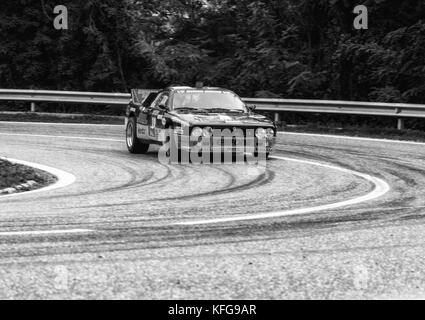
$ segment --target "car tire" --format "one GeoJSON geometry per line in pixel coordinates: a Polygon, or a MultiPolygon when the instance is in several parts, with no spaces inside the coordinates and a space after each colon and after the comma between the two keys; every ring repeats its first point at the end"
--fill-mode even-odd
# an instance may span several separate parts
{"type": "MultiPolygon", "coordinates": [[[[266,155],[266,160],[269,160],[270,156],[270,152],[267,152],[266,155]]],[[[258,153],[256,150],[254,153],[254,157],[258,157],[258,153]]]]}
{"type": "Polygon", "coordinates": [[[127,147],[130,153],[137,154],[143,154],[147,153],[149,148],[149,144],[140,142],[140,141],[137,137],[137,131],[136,118],[132,117],[128,119],[126,130],[126,141],[127,147]]]}

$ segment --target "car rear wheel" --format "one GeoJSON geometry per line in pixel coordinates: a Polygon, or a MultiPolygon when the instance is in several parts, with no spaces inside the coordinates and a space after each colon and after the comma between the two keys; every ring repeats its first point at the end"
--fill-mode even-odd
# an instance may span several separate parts
{"type": "Polygon", "coordinates": [[[149,144],[140,142],[137,137],[137,132],[136,119],[133,117],[128,120],[128,121],[126,129],[126,141],[127,147],[130,153],[139,154],[146,154],[149,148],[149,144]]]}

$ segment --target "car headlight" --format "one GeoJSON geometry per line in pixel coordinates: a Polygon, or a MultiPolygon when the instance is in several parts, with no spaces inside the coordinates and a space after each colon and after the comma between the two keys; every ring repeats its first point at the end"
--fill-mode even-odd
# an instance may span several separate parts
{"type": "Polygon", "coordinates": [[[259,139],[263,139],[267,137],[267,131],[263,128],[258,128],[255,132],[255,136],[259,139]]]}
{"type": "Polygon", "coordinates": [[[270,139],[274,137],[275,134],[274,129],[270,128],[268,128],[267,130],[266,128],[267,138],[268,138],[270,139]]]}
{"type": "Polygon", "coordinates": [[[203,131],[202,129],[198,127],[194,127],[191,132],[191,137],[196,138],[201,137],[203,135],[203,131]]]}

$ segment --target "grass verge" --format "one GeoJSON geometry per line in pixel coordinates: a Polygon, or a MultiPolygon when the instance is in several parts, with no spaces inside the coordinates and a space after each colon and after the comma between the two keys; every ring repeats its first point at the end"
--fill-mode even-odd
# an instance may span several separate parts
{"type": "Polygon", "coordinates": [[[0,121],[8,121],[31,122],[61,123],[76,123],[99,124],[115,124],[124,125],[124,117],[122,116],[93,115],[81,114],[60,114],[38,113],[34,113],[24,112],[20,113],[12,112],[0,112],[0,121]]]}
{"type": "Polygon", "coordinates": [[[358,137],[396,140],[420,142],[425,142],[425,132],[420,130],[400,130],[388,128],[376,128],[352,126],[342,127],[329,127],[313,125],[287,125],[283,126],[283,130],[289,132],[309,133],[318,134],[340,135],[358,137]]]}
{"type": "Polygon", "coordinates": [[[15,188],[20,186],[17,192],[29,191],[31,190],[40,188],[51,184],[57,181],[56,177],[46,172],[19,164],[15,164],[3,159],[0,159],[0,191],[9,188],[15,188]],[[29,181],[35,181],[31,186],[22,186],[20,185],[25,184],[29,181]]]}

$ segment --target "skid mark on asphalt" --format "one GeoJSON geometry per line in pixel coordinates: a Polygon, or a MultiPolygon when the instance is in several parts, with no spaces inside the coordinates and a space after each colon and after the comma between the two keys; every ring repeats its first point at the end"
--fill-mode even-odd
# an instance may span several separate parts
{"type": "Polygon", "coordinates": [[[374,184],[374,189],[369,193],[363,196],[341,202],[318,206],[306,208],[264,213],[219,218],[198,220],[173,223],[172,225],[188,226],[195,225],[200,225],[221,223],[254,220],[276,218],[286,216],[305,214],[334,209],[350,206],[373,200],[383,196],[391,189],[387,182],[379,178],[366,174],[352,170],[339,167],[332,165],[316,162],[276,156],[270,158],[272,158],[287,161],[296,162],[304,164],[318,166],[333,170],[335,170],[362,178],[374,184]]]}
{"type": "Polygon", "coordinates": [[[95,232],[95,230],[89,229],[67,229],[69,230],[63,229],[65,230],[45,230],[23,231],[0,232],[0,237],[21,236],[33,236],[48,235],[69,234],[74,234],[91,233],[95,232]]]}
{"type": "MultiPolygon", "coordinates": [[[[274,159],[296,162],[311,165],[323,167],[328,169],[335,170],[362,178],[370,182],[375,186],[372,192],[363,196],[348,200],[336,203],[307,208],[289,210],[246,215],[233,216],[220,218],[178,222],[170,225],[178,225],[183,226],[188,225],[211,224],[229,222],[253,220],[273,218],[291,215],[298,215],[339,208],[349,206],[376,199],[387,193],[390,189],[389,185],[384,180],[362,173],[352,170],[323,163],[306,160],[302,160],[275,156],[274,159]]],[[[123,139],[115,139],[77,136],[58,136],[35,134],[33,134],[0,133],[0,135],[34,137],[57,138],[81,140],[93,140],[114,142],[118,142],[122,143],[123,139]]]]}
{"type": "Polygon", "coordinates": [[[236,179],[232,172],[228,172],[225,168],[215,167],[210,167],[214,169],[219,170],[229,176],[229,182],[224,186],[218,190],[211,191],[176,197],[170,197],[158,198],[150,199],[150,201],[158,201],[181,200],[185,200],[200,197],[212,196],[250,189],[254,187],[258,187],[266,183],[271,181],[274,177],[274,173],[267,170],[263,173],[258,175],[252,180],[240,185],[235,185],[236,179]]]}

